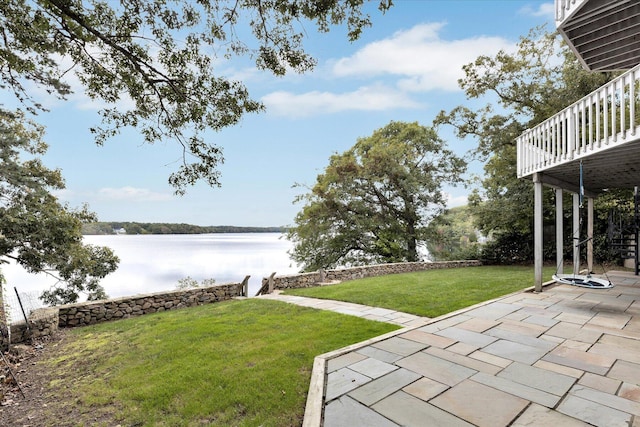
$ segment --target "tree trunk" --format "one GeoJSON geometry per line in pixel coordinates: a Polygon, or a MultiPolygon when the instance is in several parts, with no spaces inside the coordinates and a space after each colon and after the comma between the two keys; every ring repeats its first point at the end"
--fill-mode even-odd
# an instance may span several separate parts
{"type": "Polygon", "coordinates": [[[419,261],[417,250],[417,243],[415,227],[415,222],[409,220],[407,227],[407,261],[411,262],[415,262],[419,261]]]}
{"type": "Polygon", "coordinates": [[[9,334],[9,326],[8,321],[5,310],[5,306],[3,293],[4,287],[4,278],[0,271],[0,351],[4,351],[4,349],[8,348],[10,339],[9,334]]]}

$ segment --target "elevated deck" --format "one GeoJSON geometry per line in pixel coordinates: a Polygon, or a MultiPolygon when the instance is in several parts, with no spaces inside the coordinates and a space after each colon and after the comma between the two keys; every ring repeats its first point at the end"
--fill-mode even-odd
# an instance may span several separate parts
{"type": "Polygon", "coordinates": [[[640,31],[640,2],[633,0],[556,0],[556,25],[558,29],[585,67],[590,70],[599,71],[626,70],[633,67],[640,62],[640,38],[637,37],[640,31]]]}
{"type": "Polygon", "coordinates": [[[545,183],[571,191],[577,191],[580,175],[580,162],[583,163],[584,189],[596,193],[608,188],[632,188],[640,183],[640,66],[636,66],[622,75],[538,125],[525,131],[517,140],[517,173],[520,178],[531,177],[537,173],[542,173],[545,183]]]}

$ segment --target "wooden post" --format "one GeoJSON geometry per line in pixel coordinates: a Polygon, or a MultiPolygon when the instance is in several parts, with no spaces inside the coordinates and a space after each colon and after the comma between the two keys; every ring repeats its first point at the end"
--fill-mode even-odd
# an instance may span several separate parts
{"type": "Polygon", "coordinates": [[[242,296],[247,297],[248,297],[248,284],[249,278],[252,276],[248,275],[243,279],[242,284],[242,296]]]}
{"type": "Polygon", "coordinates": [[[579,274],[580,262],[580,249],[579,245],[580,239],[580,213],[579,198],[579,194],[573,192],[573,231],[572,235],[573,257],[573,274],[579,274]]]}
{"type": "Polygon", "coordinates": [[[563,228],[563,191],[560,187],[555,189],[556,201],[556,262],[556,272],[562,274],[564,269],[564,265],[563,228]]]}
{"type": "Polygon", "coordinates": [[[0,274],[0,353],[9,347],[10,343],[10,327],[6,313],[4,299],[3,295],[4,287],[4,277],[0,274]]]}
{"type": "Polygon", "coordinates": [[[587,231],[587,262],[588,274],[593,273],[593,238],[594,216],[594,199],[590,197],[587,199],[588,203],[588,208],[587,231]]]}
{"type": "Polygon", "coordinates": [[[542,280],[543,258],[543,186],[540,174],[536,173],[533,178],[534,184],[534,284],[536,292],[542,292],[542,280]]]}
{"type": "Polygon", "coordinates": [[[269,276],[268,281],[268,292],[269,294],[273,293],[274,287],[274,277],[276,273],[277,272],[274,272],[269,276]]]}

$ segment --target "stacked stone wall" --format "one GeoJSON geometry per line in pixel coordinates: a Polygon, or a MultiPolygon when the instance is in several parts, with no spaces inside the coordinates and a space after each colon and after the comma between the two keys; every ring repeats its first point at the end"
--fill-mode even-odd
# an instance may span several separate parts
{"type": "MultiPolygon", "coordinates": [[[[28,326],[24,321],[10,325],[11,331],[11,343],[17,343],[24,342],[30,339],[36,339],[54,334],[58,329],[58,312],[57,308],[42,308],[33,311],[30,315],[28,326]]],[[[9,342],[2,341],[2,346],[4,349],[9,342]]]]}
{"type": "MultiPolygon", "coordinates": [[[[141,315],[218,302],[246,295],[247,291],[247,283],[243,282],[182,290],[147,294],[112,299],[71,304],[35,310],[28,316],[29,328],[24,321],[11,325],[11,344],[25,342],[30,339],[51,335],[61,328],[85,326],[107,321],[117,320],[141,315]]],[[[9,343],[5,336],[0,336],[0,348],[6,348],[9,343]]]]}
{"type": "Polygon", "coordinates": [[[329,270],[294,275],[274,276],[274,289],[285,290],[283,289],[303,288],[317,286],[323,283],[332,282],[339,282],[364,278],[371,277],[437,269],[456,268],[476,266],[482,265],[480,261],[474,260],[465,260],[461,261],[431,262],[410,262],[383,264],[329,270]]]}
{"type": "Polygon", "coordinates": [[[115,299],[66,305],[56,307],[59,311],[59,327],[63,328],[68,327],[86,326],[102,322],[123,319],[153,313],[218,302],[226,300],[243,295],[243,284],[238,283],[168,292],[139,295],[115,299]]]}
{"type": "MultiPolygon", "coordinates": [[[[11,325],[11,343],[25,342],[30,338],[37,338],[53,334],[59,328],[85,326],[107,321],[117,320],[141,315],[218,302],[241,296],[247,296],[248,286],[248,276],[243,283],[234,283],[167,292],[163,292],[125,297],[114,299],[79,303],[34,310],[29,317],[29,328],[24,322],[11,325]]],[[[481,266],[480,261],[471,260],[467,261],[396,263],[338,269],[273,277],[273,289],[302,288],[316,286],[329,282],[338,282],[363,278],[436,269],[481,266]]],[[[8,343],[5,337],[0,336],[0,347],[5,348],[8,343]]]]}

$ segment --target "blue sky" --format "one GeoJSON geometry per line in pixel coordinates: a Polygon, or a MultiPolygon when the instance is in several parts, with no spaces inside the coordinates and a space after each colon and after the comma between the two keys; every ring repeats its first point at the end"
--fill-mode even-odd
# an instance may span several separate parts
{"type": "MultiPolygon", "coordinates": [[[[471,0],[467,1],[397,0],[395,6],[384,16],[372,8],[373,24],[356,43],[348,43],[343,28],[335,28],[330,34],[320,34],[308,26],[307,51],[317,58],[319,64],[314,71],[301,75],[293,74],[280,78],[253,69],[247,61],[220,62],[218,72],[244,81],[253,97],[262,100],[268,109],[265,113],[245,117],[239,125],[211,135],[213,141],[224,148],[225,163],[221,166],[222,188],[212,188],[202,183],[190,188],[185,196],[174,196],[167,179],[180,155],[177,145],[171,142],[143,145],[141,137],[129,131],[100,147],[96,147],[87,128],[100,122],[96,106],[78,90],[67,102],[49,100],[50,112],[40,114],[37,120],[46,127],[46,139],[51,147],[44,159],[46,166],[62,169],[68,188],[59,194],[60,199],[76,207],[86,202],[102,221],[176,222],[204,225],[276,226],[292,224],[301,206],[293,204],[293,198],[304,190],[291,187],[295,183],[311,185],[327,165],[330,154],[343,152],[353,146],[358,138],[368,136],[391,121],[407,121],[430,125],[437,113],[467,102],[456,81],[462,76],[461,67],[482,54],[493,55],[500,49],[512,50],[517,40],[535,26],[546,23],[553,30],[553,2],[508,0],[498,1],[471,0]]],[[[440,135],[460,156],[473,147],[473,142],[456,140],[449,129],[441,129],[440,135]]],[[[451,206],[465,204],[469,188],[447,188],[451,206]]],[[[470,172],[481,174],[481,165],[473,164],[470,172]]]]}

